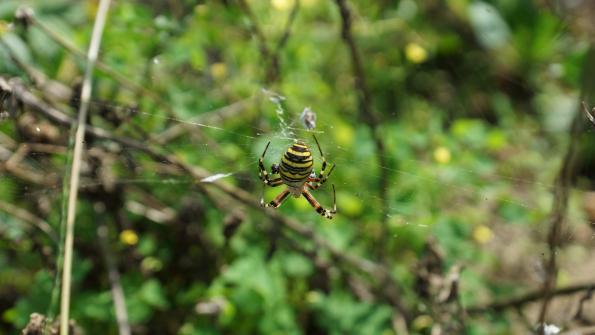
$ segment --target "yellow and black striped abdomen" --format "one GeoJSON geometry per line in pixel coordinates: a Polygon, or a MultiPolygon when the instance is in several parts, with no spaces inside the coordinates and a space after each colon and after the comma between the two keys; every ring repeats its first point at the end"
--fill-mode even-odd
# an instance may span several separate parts
{"type": "Polygon", "coordinates": [[[310,175],[313,167],[313,158],[310,149],[302,142],[297,141],[293,144],[284,154],[281,160],[280,169],[280,175],[284,183],[293,187],[301,187],[310,175]]]}

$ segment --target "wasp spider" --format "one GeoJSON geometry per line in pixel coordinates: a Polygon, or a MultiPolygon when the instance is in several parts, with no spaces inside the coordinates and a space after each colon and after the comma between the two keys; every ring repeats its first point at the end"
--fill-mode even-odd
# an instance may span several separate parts
{"type": "Polygon", "coordinates": [[[297,140],[289,147],[282,157],[280,164],[273,164],[271,168],[271,175],[280,175],[276,178],[271,178],[264,165],[264,157],[271,142],[268,142],[262,155],[259,160],[259,176],[265,185],[272,187],[279,186],[285,184],[288,188],[282,192],[274,199],[270,202],[265,204],[264,199],[261,197],[261,205],[265,207],[271,207],[275,208],[279,207],[288,196],[290,194],[297,198],[304,196],[317,213],[327,218],[331,219],[336,212],[336,197],[334,184],[332,185],[333,191],[333,208],[330,210],[324,209],[310,193],[308,189],[315,190],[324,184],[335,168],[334,163],[326,176],[325,171],[327,164],[319,143],[314,135],[314,139],[319,149],[322,162],[321,172],[317,175],[313,172],[313,157],[311,151],[304,142],[297,140]]]}

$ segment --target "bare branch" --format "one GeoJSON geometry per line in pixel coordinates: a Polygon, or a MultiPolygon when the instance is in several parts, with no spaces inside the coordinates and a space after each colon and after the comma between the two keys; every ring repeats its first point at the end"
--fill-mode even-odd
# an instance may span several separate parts
{"type": "Polygon", "coordinates": [[[587,335],[594,334],[595,332],[595,326],[588,326],[584,327],[576,328],[560,333],[559,335],[587,335]]]}
{"type": "Polygon", "coordinates": [[[575,159],[578,143],[578,136],[576,136],[580,123],[579,113],[575,114],[570,131],[570,139],[566,153],[559,170],[556,179],[553,192],[553,203],[552,210],[550,214],[550,228],[547,239],[549,254],[546,266],[546,276],[543,288],[543,295],[544,299],[540,309],[539,317],[538,321],[539,325],[544,325],[546,320],[547,312],[549,305],[555,286],[558,272],[557,255],[561,240],[561,231],[566,217],[572,174],[574,170],[575,159]]]}
{"type": "Polygon", "coordinates": [[[0,210],[22,221],[30,224],[34,226],[45,233],[51,238],[53,242],[57,243],[59,242],[58,237],[56,233],[50,225],[44,220],[40,218],[26,210],[18,207],[12,204],[4,202],[0,200],[0,210]]]}
{"type": "Polygon", "coordinates": [[[385,146],[382,137],[378,132],[378,128],[380,121],[373,109],[373,102],[371,93],[367,84],[363,64],[354,38],[352,32],[352,14],[346,0],[335,0],[340,12],[342,21],[341,32],[342,37],[349,50],[352,66],[353,75],[355,79],[355,88],[359,103],[360,117],[369,127],[375,144],[378,163],[380,167],[379,174],[379,197],[381,200],[381,218],[382,222],[381,243],[378,244],[378,250],[384,250],[385,242],[385,237],[388,236],[387,229],[386,220],[388,212],[388,200],[387,196],[388,184],[388,171],[386,168],[388,165],[385,152],[385,146]]]}
{"type": "Polygon", "coordinates": [[[269,84],[279,81],[281,77],[281,71],[280,58],[282,50],[285,46],[290,36],[293,23],[294,23],[300,8],[300,0],[295,0],[294,5],[290,13],[282,35],[273,51],[269,46],[268,42],[258,23],[257,19],[246,0],[239,0],[239,6],[250,23],[250,28],[252,35],[256,38],[261,55],[265,63],[266,69],[265,82],[269,84]]]}
{"type": "Polygon", "coordinates": [[[121,284],[120,277],[115,258],[109,245],[108,232],[108,226],[103,222],[98,225],[97,232],[99,239],[100,249],[104,258],[108,272],[108,277],[111,285],[111,289],[114,306],[119,332],[120,335],[131,335],[131,330],[128,317],[124,292],[121,284]]]}
{"type": "Polygon", "coordinates": [[[295,0],[294,5],[290,13],[282,36],[279,40],[277,46],[275,50],[276,57],[278,58],[280,53],[285,46],[289,38],[291,33],[291,29],[299,11],[300,5],[300,0],[295,0]]]}
{"type": "MultiPolygon", "coordinates": [[[[518,297],[512,298],[498,302],[491,303],[486,305],[472,306],[467,308],[466,310],[468,314],[478,314],[488,312],[500,312],[506,309],[518,307],[541,300],[546,292],[543,288],[523,295],[518,297]]],[[[580,284],[557,289],[550,292],[550,296],[553,297],[571,295],[579,292],[591,290],[595,287],[595,282],[592,283],[580,284]]]]}
{"type": "Polygon", "coordinates": [[[12,154],[9,150],[2,147],[2,153],[10,153],[10,156],[0,167],[11,173],[19,178],[35,184],[47,186],[54,186],[57,182],[57,176],[49,173],[48,172],[41,174],[21,164],[21,163],[31,151],[51,153],[63,153],[67,150],[63,147],[48,144],[36,143],[23,143],[18,146],[17,150],[12,154]]]}

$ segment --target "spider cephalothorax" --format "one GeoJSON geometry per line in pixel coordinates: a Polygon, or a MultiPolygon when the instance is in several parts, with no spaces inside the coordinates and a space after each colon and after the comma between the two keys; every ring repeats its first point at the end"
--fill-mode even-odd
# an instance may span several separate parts
{"type": "Polygon", "coordinates": [[[279,177],[271,179],[265,167],[263,161],[270,142],[266,146],[264,151],[259,161],[259,176],[265,185],[273,187],[279,186],[284,184],[288,187],[269,203],[265,203],[261,197],[261,205],[268,207],[272,207],[277,208],[290,194],[297,198],[303,195],[316,211],[321,215],[327,218],[331,219],[336,212],[336,198],[334,185],[332,185],[334,198],[333,209],[329,210],[322,207],[310,193],[308,189],[315,190],[325,183],[335,167],[334,163],[326,177],[325,172],[327,164],[317,139],[314,135],[314,139],[319,149],[322,162],[321,172],[317,175],[312,173],[313,169],[313,157],[311,151],[304,142],[297,140],[292,144],[282,156],[280,164],[273,164],[271,168],[271,175],[279,174],[279,177]]]}

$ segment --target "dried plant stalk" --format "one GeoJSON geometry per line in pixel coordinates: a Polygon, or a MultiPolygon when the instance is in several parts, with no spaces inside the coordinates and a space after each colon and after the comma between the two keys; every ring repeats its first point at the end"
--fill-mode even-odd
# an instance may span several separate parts
{"type": "Polygon", "coordinates": [[[77,122],[69,187],[66,226],[66,234],[64,242],[64,265],[62,274],[60,326],[60,335],[68,335],[72,264],[74,233],[74,228],[77,199],[83,146],[83,141],[86,130],[86,122],[92,87],[92,75],[95,63],[97,59],[101,38],[104,28],[108,10],[111,0],[101,0],[98,9],[94,25],[89,49],[87,59],[87,65],[84,77],[81,95],[81,102],[77,122]]]}

